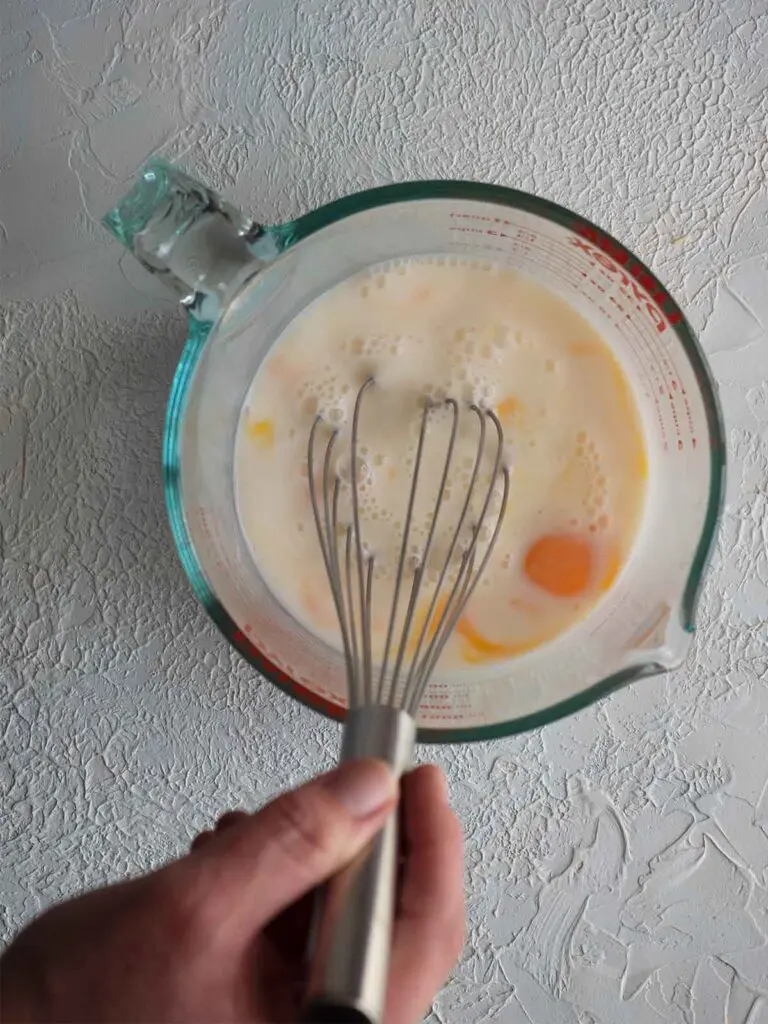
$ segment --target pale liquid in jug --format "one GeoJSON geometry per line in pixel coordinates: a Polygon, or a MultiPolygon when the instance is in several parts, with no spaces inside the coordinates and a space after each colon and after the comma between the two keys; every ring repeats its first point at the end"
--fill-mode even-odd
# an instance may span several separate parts
{"type": "MultiPolygon", "coordinates": [[[[319,413],[331,429],[340,428],[337,466],[348,478],[349,426],[358,389],[371,376],[376,382],[365,394],[360,430],[361,532],[374,559],[373,658],[381,657],[392,600],[392,593],[424,401],[454,397],[463,405],[457,447],[415,623],[424,620],[452,526],[458,519],[477,449],[478,419],[467,410],[471,402],[495,411],[504,427],[505,460],[511,471],[508,507],[490,562],[440,660],[441,672],[511,659],[548,642],[583,618],[614,582],[630,554],[645,500],[647,461],[641,422],[629,383],[608,345],[583,317],[560,298],[512,269],[441,255],[377,266],[336,286],[298,315],[273,347],[253,380],[241,416],[235,452],[235,487],[241,526],[261,575],[277,599],[304,627],[339,649],[340,635],[311,510],[306,464],[308,435],[319,413]]],[[[407,572],[417,563],[442,469],[450,426],[444,406],[431,420],[424,451],[407,572]]],[[[349,494],[342,495],[340,519],[349,522],[349,494]]],[[[490,511],[498,509],[500,488],[497,484],[490,511]]],[[[483,471],[490,466],[491,431],[483,471]]]]}

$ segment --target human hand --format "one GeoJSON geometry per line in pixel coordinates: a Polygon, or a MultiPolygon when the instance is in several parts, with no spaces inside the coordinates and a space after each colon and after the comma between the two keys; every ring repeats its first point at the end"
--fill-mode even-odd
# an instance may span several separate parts
{"type": "MultiPolygon", "coordinates": [[[[299,1020],[307,977],[305,957],[313,890],[353,859],[380,828],[396,802],[396,788],[388,769],[378,761],[351,762],[277,799],[253,816],[238,812],[223,816],[215,832],[197,837],[190,854],[152,874],[76,898],[47,911],[15,940],[0,961],[0,1017],[4,1024],[86,1022],[247,1022],[274,1024],[299,1020]]],[[[459,955],[463,943],[464,911],[461,826],[448,807],[444,776],[435,766],[422,766],[402,781],[403,870],[393,938],[385,1024],[414,1024],[419,1021],[459,955]]]]}

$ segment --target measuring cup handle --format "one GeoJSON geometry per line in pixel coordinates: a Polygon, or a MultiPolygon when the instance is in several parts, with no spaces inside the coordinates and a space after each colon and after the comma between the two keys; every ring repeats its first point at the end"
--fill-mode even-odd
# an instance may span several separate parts
{"type": "Polygon", "coordinates": [[[263,265],[254,255],[250,243],[262,232],[262,228],[207,186],[165,161],[153,159],[144,166],[130,191],[103,219],[104,226],[129,249],[146,270],[155,275],[189,308],[208,298],[208,314],[212,318],[229,293],[263,265]]]}

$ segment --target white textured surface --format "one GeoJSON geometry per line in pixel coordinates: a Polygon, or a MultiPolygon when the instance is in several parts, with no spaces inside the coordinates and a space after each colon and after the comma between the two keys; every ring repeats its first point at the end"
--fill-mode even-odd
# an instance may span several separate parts
{"type": "Polygon", "coordinates": [[[533,0],[331,0],[235,2],[215,0],[8,0],[2,20],[2,283],[4,303],[0,382],[1,703],[0,708],[4,932],[12,931],[44,905],[79,888],[145,869],[184,849],[191,835],[227,806],[250,805],[330,764],[336,731],[262,681],[226,647],[192,599],[172,549],[162,506],[159,452],[164,399],[184,334],[183,318],[93,221],[151,149],[176,159],[270,223],[362,186],[414,177],[467,177],[515,185],[568,204],[609,229],[647,260],[692,315],[720,383],[731,453],[729,497],[721,539],[700,613],[701,631],[686,667],[672,676],[640,683],[570,720],[522,738],[439,752],[467,831],[471,930],[465,958],[435,1003],[433,1022],[525,1024],[768,1024],[768,191],[768,10],[764,0],[575,0],[566,4],[533,0]]]}

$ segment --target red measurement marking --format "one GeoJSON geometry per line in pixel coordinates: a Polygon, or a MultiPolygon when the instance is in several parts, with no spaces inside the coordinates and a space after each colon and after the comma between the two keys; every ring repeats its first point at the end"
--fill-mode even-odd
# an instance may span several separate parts
{"type": "MultiPolygon", "coordinates": [[[[694,428],[693,415],[687,393],[683,387],[682,393],[688,428],[691,434],[694,435],[694,428]]],[[[695,437],[693,437],[693,446],[695,449],[695,437]]]]}
{"type": "Polygon", "coordinates": [[[514,226],[513,222],[507,219],[496,217],[484,216],[473,214],[460,213],[456,212],[451,212],[450,217],[457,219],[464,219],[482,222],[499,224],[510,227],[514,226]]]}
{"type": "Polygon", "coordinates": [[[482,228],[478,227],[474,228],[470,227],[452,227],[451,230],[466,233],[505,238],[513,240],[513,237],[505,232],[499,230],[488,228],[482,228]]]}
{"type": "Polygon", "coordinates": [[[329,716],[338,720],[343,716],[343,709],[336,698],[326,690],[316,692],[297,682],[265,654],[246,636],[244,631],[236,628],[229,635],[230,640],[260,672],[278,684],[291,691],[303,702],[320,710],[329,716]]]}
{"type": "MultiPolygon", "coordinates": [[[[613,273],[621,273],[620,267],[627,271],[623,278],[629,284],[626,274],[630,275],[652,299],[656,306],[663,316],[662,320],[657,320],[657,330],[661,333],[666,327],[666,321],[671,325],[681,322],[682,316],[671,297],[634,258],[628,251],[590,225],[577,224],[576,233],[591,243],[596,249],[586,245],[578,239],[573,239],[573,243],[613,273]]],[[[642,299],[646,297],[634,289],[637,297],[642,299]]],[[[657,312],[653,306],[647,304],[648,311],[657,312]]]]}
{"type": "MultiPolygon", "coordinates": [[[[538,265],[576,286],[587,279],[595,293],[590,301],[600,313],[615,322],[619,318],[625,322],[622,329],[636,354],[648,382],[643,389],[653,402],[665,450],[667,446],[665,417],[658,396],[667,396],[670,384],[664,383],[674,376],[674,370],[663,349],[656,349],[646,331],[633,322],[633,314],[626,310],[644,311],[656,332],[661,333],[668,328],[664,317],[638,285],[638,281],[612,262],[603,251],[579,238],[560,242],[519,227],[513,235],[488,224],[510,226],[502,218],[482,217],[466,214],[455,214],[462,224],[453,224],[451,230],[457,233],[498,239],[503,244],[495,245],[489,241],[483,242],[487,251],[501,253],[513,267],[521,260],[538,265]],[[588,273],[572,260],[574,246],[588,256],[592,274],[588,273]],[[622,289],[618,297],[609,294],[613,281],[622,289]],[[647,350],[647,359],[638,350],[638,345],[647,350]],[[542,252],[542,243],[546,243],[546,252],[542,252]],[[598,295],[604,298],[602,302],[597,299],[598,295]]],[[[653,282],[647,274],[642,274],[639,283],[653,282]]],[[[465,247],[471,250],[473,244],[468,240],[465,247]]],[[[675,426],[679,437],[679,426],[676,420],[675,426]]]]}

